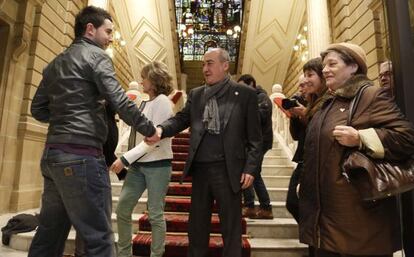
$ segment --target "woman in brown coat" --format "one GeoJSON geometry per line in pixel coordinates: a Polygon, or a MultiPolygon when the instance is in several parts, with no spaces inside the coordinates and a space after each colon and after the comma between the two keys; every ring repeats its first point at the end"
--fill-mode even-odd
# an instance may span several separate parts
{"type": "Polygon", "coordinates": [[[326,51],[321,54],[324,66],[323,73],[332,96],[326,100],[308,125],[307,134],[305,142],[305,171],[301,178],[299,209],[300,217],[299,223],[300,235],[300,241],[316,248],[316,256],[322,257],[345,256],[392,256],[393,252],[401,248],[400,242],[399,223],[395,199],[388,199],[370,203],[363,203],[355,188],[347,182],[341,173],[340,164],[345,148],[356,147],[375,158],[390,160],[403,160],[414,154],[414,126],[406,120],[392,99],[388,97],[386,91],[374,86],[370,80],[366,77],[367,69],[365,53],[361,47],[348,43],[331,44],[326,51]],[[370,85],[363,92],[350,126],[346,126],[347,119],[349,112],[349,104],[360,88],[365,85],[370,85]]]}

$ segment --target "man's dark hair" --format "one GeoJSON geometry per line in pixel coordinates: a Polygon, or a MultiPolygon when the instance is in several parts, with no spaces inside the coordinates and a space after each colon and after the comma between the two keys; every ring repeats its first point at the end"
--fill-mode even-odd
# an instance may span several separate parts
{"type": "Polygon", "coordinates": [[[252,83],[252,85],[255,89],[256,87],[256,81],[252,75],[248,74],[244,74],[239,77],[238,82],[242,81],[248,85],[249,85],[252,83]]]}
{"type": "Polygon", "coordinates": [[[322,72],[323,68],[322,59],[321,57],[317,57],[312,59],[311,59],[305,63],[303,67],[303,71],[304,73],[307,71],[312,71],[316,72],[318,76],[322,79],[324,79],[324,77],[322,72]]]}
{"type": "Polygon", "coordinates": [[[93,6],[88,6],[84,8],[77,14],[77,15],[75,19],[75,25],[74,29],[75,35],[76,38],[81,37],[85,34],[86,28],[87,23],[92,23],[95,28],[98,28],[103,25],[105,19],[110,19],[108,20],[112,21],[112,18],[110,14],[106,11],[104,9],[93,6]]]}

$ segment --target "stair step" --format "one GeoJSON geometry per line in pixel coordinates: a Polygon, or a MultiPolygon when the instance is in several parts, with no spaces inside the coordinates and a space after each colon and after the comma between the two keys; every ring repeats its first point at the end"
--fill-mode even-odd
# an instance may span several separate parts
{"type": "Polygon", "coordinates": [[[264,238],[252,238],[248,240],[250,241],[252,249],[251,257],[301,257],[307,254],[307,245],[302,244],[296,239],[286,239],[264,238]]]}
{"type": "Polygon", "coordinates": [[[172,161],[172,170],[175,171],[183,171],[185,166],[185,163],[187,162],[183,161],[172,161]]]}
{"type": "Polygon", "coordinates": [[[173,160],[176,161],[186,161],[188,156],[188,153],[178,152],[177,153],[173,153],[173,160]]]}
{"type": "MultiPolygon", "coordinates": [[[[292,218],[291,214],[288,212],[285,206],[285,201],[271,201],[273,216],[276,218],[292,218]]],[[[147,209],[147,198],[141,197],[143,198],[140,198],[137,204],[134,209],[133,213],[141,214],[145,212],[147,209]]],[[[182,198],[185,200],[183,200],[185,204],[181,203],[177,203],[177,206],[175,206],[174,205],[175,209],[180,209],[185,210],[189,204],[190,203],[190,199],[182,198]]],[[[114,196],[113,195],[112,200],[113,211],[115,211],[120,197],[114,196]]],[[[166,208],[165,212],[174,212],[174,210],[167,210],[167,208],[166,208]]],[[[255,201],[255,205],[259,206],[259,202],[255,201]]],[[[167,199],[169,199],[168,196],[167,199]]]]}
{"type": "Polygon", "coordinates": [[[187,196],[191,195],[192,191],[192,184],[190,183],[182,183],[182,184],[174,182],[171,182],[169,185],[167,193],[167,195],[172,196],[187,196]]]}
{"type": "MultiPolygon", "coordinates": [[[[147,209],[147,198],[145,197],[141,197],[138,201],[138,202],[133,211],[133,213],[140,214],[144,213],[147,209]]],[[[119,201],[119,196],[112,196],[112,212],[115,212],[116,209],[119,201]]]]}
{"type": "MultiPolygon", "coordinates": [[[[173,171],[171,175],[171,182],[178,182],[180,181],[182,177],[182,173],[184,172],[181,171],[173,171]]],[[[191,182],[191,178],[192,177],[188,176],[184,178],[183,182],[191,182]]]]}
{"type": "MultiPolygon", "coordinates": [[[[250,238],[298,238],[298,229],[296,221],[292,218],[275,218],[271,220],[251,219],[246,218],[242,222],[247,224],[247,233],[250,238]]],[[[188,222],[188,213],[170,213],[166,212],[165,217],[167,225],[167,231],[172,232],[187,232],[187,226],[180,223],[188,222]]],[[[147,214],[142,214],[132,213],[132,219],[133,233],[137,233],[139,231],[150,231],[150,226],[147,214]]],[[[212,222],[211,233],[220,233],[219,219],[217,214],[212,214],[212,222]]],[[[112,213],[112,227],[114,232],[118,233],[116,218],[116,214],[112,213]]],[[[245,226],[243,224],[243,229],[242,233],[246,234],[245,226]]]]}
{"type": "Polygon", "coordinates": [[[277,175],[289,176],[291,175],[294,169],[294,165],[262,165],[262,173],[261,171],[262,176],[266,176],[277,175]]]}
{"type": "Polygon", "coordinates": [[[288,189],[286,188],[266,187],[271,201],[284,201],[286,200],[287,194],[288,189]]]}
{"type": "MultiPolygon", "coordinates": [[[[189,217],[187,213],[165,213],[165,218],[168,232],[181,232],[188,233],[188,219],[189,217]]],[[[139,232],[146,231],[151,231],[151,226],[149,221],[149,217],[147,214],[141,216],[139,220],[139,232]]],[[[211,229],[210,233],[219,234],[221,233],[220,228],[220,222],[219,218],[217,214],[213,214],[211,220],[211,229]]],[[[246,235],[246,220],[242,220],[242,229],[243,227],[242,233],[246,235]]]]}
{"type": "MultiPolygon", "coordinates": [[[[276,218],[271,220],[251,219],[247,218],[242,222],[248,226],[243,225],[243,229],[242,233],[246,235],[246,226],[247,228],[247,235],[251,238],[298,238],[298,227],[296,221],[291,218],[276,218]]],[[[188,214],[182,213],[165,213],[165,216],[168,232],[188,232],[188,227],[184,223],[188,223],[188,214]]],[[[147,214],[138,214],[132,213],[132,221],[133,233],[137,233],[139,231],[150,231],[150,225],[147,214]]],[[[217,214],[212,214],[212,220],[211,233],[219,234],[220,232],[219,218],[217,214]]],[[[112,227],[114,232],[118,233],[116,218],[116,214],[112,213],[112,227]]]]}
{"type": "Polygon", "coordinates": [[[288,188],[290,179],[291,176],[287,175],[288,176],[278,175],[276,176],[262,176],[262,178],[267,188],[268,187],[277,187],[288,188]]]}
{"type": "MultiPolygon", "coordinates": [[[[297,239],[285,239],[263,238],[251,238],[246,240],[251,244],[251,257],[302,257],[302,255],[307,253],[307,246],[299,243],[297,239]]],[[[12,235],[9,247],[13,249],[27,252],[30,246],[33,237],[36,231],[30,231],[32,232],[21,233],[12,235]]],[[[75,245],[74,241],[75,233],[72,229],[69,234],[65,247],[65,253],[69,254],[73,254],[75,245]]],[[[115,241],[117,242],[118,235],[115,232],[115,241]]],[[[149,241],[150,243],[150,237],[147,237],[149,241]]],[[[148,254],[143,256],[150,256],[148,254]]],[[[180,256],[186,256],[185,254],[180,256]]]]}
{"type": "MultiPolygon", "coordinates": [[[[179,257],[186,256],[187,252],[188,244],[188,238],[186,235],[176,234],[177,235],[167,233],[165,243],[165,252],[171,257],[179,257]]],[[[150,256],[151,234],[143,233],[138,233],[136,237],[133,240],[133,254],[140,256],[150,256]]],[[[210,255],[215,256],[222,256],[222,252],[223,242],[221,236],[210,236],[210,255]]],[[[247,238],[243,238],[242,249],[243,247],[243,252],[242,256],[246,257],[250,256],[250,251],[251,251],[248,240],[247,238]]]]}
{"type": "MultiPolygon", "coordinates": [[[[192,187],[191,183],[186,182],[182,184],[175,182],[171,182],[168,188],[167,195],[168,196],[190,196],[192,192],[192,187]]],[[[286,199],[288,189],[287,188],[275,187],[267,187],[267,190],[269,194],[270,199],[274,201],[285,201],[286,199]]],[[[118,187],[114,190],[113,191],[113,195],[118,192],[118,187]]],[[[146,197],[147,193],[145,191],[142,197],[146,197]]]]}
{"type": "Polygon", "coordinates": [[[292,164],[291,160],[286,157],[280,156],[266,156],[263,161],[263,164],[266,165],[288,165],[292,164]]]}
{"type": "MultiPolygon", "coordinates": [[[[133,213],[131,218],[132,220],[132,229],[133,233],[137,233],[138,231],[138,222],[141,217],[145,215],[143,214],[141,214],[133,213]]],[[[112,213],[111,218],[112,228],[114,233],[117,233],[118,231],[117,226],[117,222],[116,217],[118,216],[114,213],[112,213]]]]}
{"type": "Polygon", "coordinates": [[[189,138],[190,137],[190,133],[188,132],[182,132],[173,137],[176,138],[189,138]]]}
{"type": "Polygon", "coordinates": [[[275,218],[271,220],[254,219],[250,219],[246,218],[247,226],[247,233],[249,236],[249,238],[287,238],[294,239],[298,238],[298,226],[296,222],[293,218],[275,218]]]}
{"type": "MultiPolygon", "coordinates": [[[[293,171],[295,166],[293,165],[262,165],[262,173],[260,173],[264,176],[275,175],[285,175],[283,176],[291,175],[293,171]]],[[[172,161],[172,169],[175,171],[185,170],[184,169],[186,161],[172,161]]]]}
{"type": "MultiPolygon", "coordinates": [[[[188,197],[189,198],[179,197],[171,197],[167,196],[166,198],[165,205],[165,211],[172,212],[189,212],[190,207],[191,203],[191,199],[188,197]]],[[[212,211],[216,214],[218,209],[216,203],[214,203],[213,206],[212,211]]]]}
{"type": "Polygon", "coordinates": [[[286,154],[282,149],[277,147],[278,148],[273,148],[266,152],[265,157],[269,156],[269,157],[273,156],[277,156],[282,157],[286,156],[286,154]]]}
{"type": "Polygon", "coordinates": [[[176,153],[180,152],[181,153],[188,153],[189,147],[188,145],[174,145],[173,143],[172,148],[173,152],[176,153]]]}
{"type": "Polygon", "coordinates": [[[189,145],[189,140],[190,142],[189,138],[180,138],[174,137],[176,138],[172,138],[172,145],[189,145]]]}

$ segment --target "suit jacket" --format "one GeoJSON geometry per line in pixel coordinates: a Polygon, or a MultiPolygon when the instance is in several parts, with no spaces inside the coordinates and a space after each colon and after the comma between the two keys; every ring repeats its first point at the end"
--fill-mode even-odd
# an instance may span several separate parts
{"type": "MultiPolygon", "coordinates": [[[[240,179],[243,172],[253,175],[258,169],[262,145],[262,141],[258,108],[258,103],[255,90],[230,80],[229,83],[226,111],[224,116],[219,119],[224,119],[223,138],[226,166],[233,192],[237,192],[241,189],[240,179]]],[[[166,121],[160,125],[163,129],[163,137],[170,137],[175,135],[188,127],[191,127],[190,145],[189,154],[185,167],[183,177],[189,175],[192,171],[192,163],[201,141],[206,132],[202,119],[205,105],[204,92],[204,87],[199,87],[190,91],[185,107],[173,117],[166,121]]]]}

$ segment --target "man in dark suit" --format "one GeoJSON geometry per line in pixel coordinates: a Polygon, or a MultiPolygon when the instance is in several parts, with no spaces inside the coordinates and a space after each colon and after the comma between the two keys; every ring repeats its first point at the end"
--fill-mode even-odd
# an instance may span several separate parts
{"type": "Polygon", "coordinates": [[[208,256],[209,235],[213,203],[215,199],[218,206],[224,244],[223,257],[241,257],[242,250],[241,243],[241,190],[250,186],[254,179],[254,173],[257,169],[261,153],[261,133],[256,92],[251,88],[238,84],[230,79],[228,72],[230,59],[228,52],[222,49],[216,48],[206,52],[203,59],[203,72],[206,84],[190,91],[186,104],[182,111],[160,125],[157,129],[159,134],[163,137],[170,137],[191,126],[190,149],[184,172],[184,176],[192,175],[192,193],[189,223],[189,257],[204,257],[208,256]]]}

